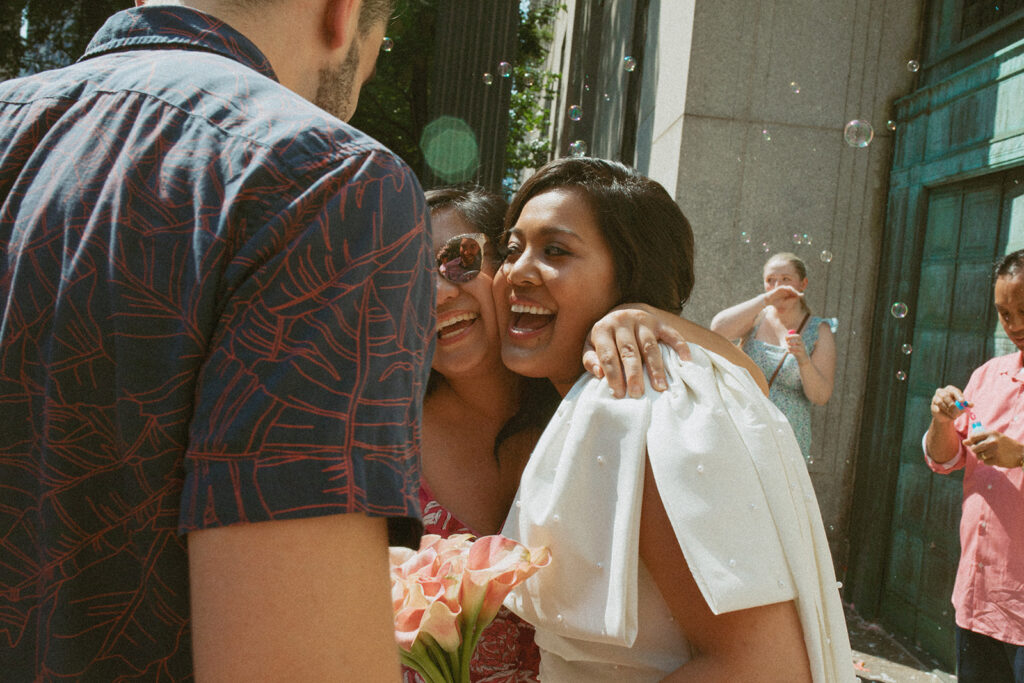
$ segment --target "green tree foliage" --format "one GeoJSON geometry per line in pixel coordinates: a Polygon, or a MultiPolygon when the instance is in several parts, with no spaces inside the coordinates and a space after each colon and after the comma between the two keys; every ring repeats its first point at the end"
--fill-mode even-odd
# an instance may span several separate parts
{"type": "MultiPolygon", "coordinates": [[[[352,124],[384,143],[404,159],[421,177],[426,168],[419,140],[429,120],[428,103],[431,78],[438,76],[430,70],[435,44],[435,24],[439,0],[395,0],[395,14],[387,30],[394,47],[380,54],[374,78],[364,86],[352,124]]],[[[99,27],[115,12],[133,6],[135,0],[0,0],[0,80],[64,66],[78,59],[99,27]]],[[[521,11],[508,137],[505,152],[505,184],[510,190],[517,186],[522,171],[541,166],[551,156],[547,132],[550,122],[550,104],[560,75],[544,71],[553,20],[564,5],[547,1],[531,3],[521,11]]]]}
{"type": "Polygon", "coordinates": [[[550,159],[551,141],[548,135],[551,115],[550,106],[556,93],[560,74],[543,70],[552,38],[552,26],[558,11],[565,10],[565,5],[551,2],[534,2],[521,14],[518,35],[517,63],[514,70],[515,84],[511,94],[509,128],[505,152],[505,169],[504,184],[506,191],[513,192],[519,185],[523,171],[540,167],[550,159]]]}
{"type": "Polygon", "coordinates": [[[382,142],[403,159],[421,178],[426,169],[423,154],[418,142],[428,121],[428,97],[435,38],[435,24],[438,0],[396,0],[394,14],[388,28],[388,37],[394,42],[391,51],[381,51],[377,61],[375,75],[362,89],[356,113],[351,122],[356,127],[382,142]]]}
{"type": "Polygon", "coordinates": [[[133,0],[0,0],[0,79],[29,74],[70,64],[80,57],[94,34],[110,15],[120,10],[133,6],[133,0]]]}
{"type": "MultiPolygon", "coordinates": [[[[439,76],[430,69],[435,45],[435,24],[439,0],[397,0],[395,16],[389,26],[388,35],[394,42],[393,50],[380,54],[375,76],[363,89],[353,124],[385,144],[403,158],[420,177],[425,177],[425,161],[419,142],[425,126],[429,123],[428,98],[431,78],[439,76]]],[[[544,70],[554,17],[566,7],[556,2],[532,2],[521,11],[509,115],[509,131],[504,154],[504,184],[507,190],[515,190],[523,171],[543,165],[550,158],[550,141],[547,135],[550,122],[550,106],[560,75],[544,70]]]]}

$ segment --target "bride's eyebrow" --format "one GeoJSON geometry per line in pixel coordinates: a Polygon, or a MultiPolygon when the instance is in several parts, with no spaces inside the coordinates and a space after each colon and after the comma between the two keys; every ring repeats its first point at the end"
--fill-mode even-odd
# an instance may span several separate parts
{"type": "MultiPolygon", "coordinates": [[[[547,225],[539,228],[537,231],[541,237],[549,237],[556,236],[567,237],[579,241],[583,241],[583,238],[579,236],[576,232],[568,228],[556,225],[547,225]]],[[[509,235],[522,236],[522,230],[518,228],[514,227],[509,230],[509,235]]]]}

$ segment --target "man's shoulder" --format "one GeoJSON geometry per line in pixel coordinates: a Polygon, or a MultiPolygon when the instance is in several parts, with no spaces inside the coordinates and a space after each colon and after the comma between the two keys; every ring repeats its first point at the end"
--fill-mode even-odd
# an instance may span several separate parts
{"type": "Polygon", "coordinates": [[[95,112],[105,107],[123,111],[125,116],[137,116],[146,109],[150,124],[162,129],[189,127],[190,134],[209,139],[211,145],[229,138],[241,144],[249,158],[273,159],[273,165],[294,175],[320,174],[350,159],[361,157],[373,158],[373,166],[392,174],[408,174],[403,162],[382,144],[344,122],[274,80],[245,65],[222,55],[203,51],[170,49],[148,50],[143,49],[102,55],[59,69],[0,84],[0,102],[11,104],[43,103],[49,112],[95,112]]]}

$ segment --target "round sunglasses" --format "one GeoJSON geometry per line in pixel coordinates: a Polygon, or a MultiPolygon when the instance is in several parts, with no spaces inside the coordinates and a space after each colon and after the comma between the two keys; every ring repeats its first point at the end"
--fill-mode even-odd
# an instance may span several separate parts
{"type": "Polygon", "coordinates": [[[436,256],[437,268],[440,275],[450,282],[458,284],[469,282],[479,274],[482,265],[487,238],[484,233],[472,233],[458,235],[447,240],[436,256]]]}

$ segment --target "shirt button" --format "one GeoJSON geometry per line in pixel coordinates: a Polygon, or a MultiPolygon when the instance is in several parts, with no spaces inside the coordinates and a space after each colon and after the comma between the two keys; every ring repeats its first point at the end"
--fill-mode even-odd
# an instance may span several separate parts
{"type": "Polygon", "coordinates": [[[978,562],[977,565],[978,569],[980,570],[984,568],[984,564],[982,562],[978,562]]]}
{"type": "Polygon", "coordinates": [[[979,524],[979,526],[981,529],[985,529],[987,527],[987,523],[985,521],[981,521],[979,524]]]}

